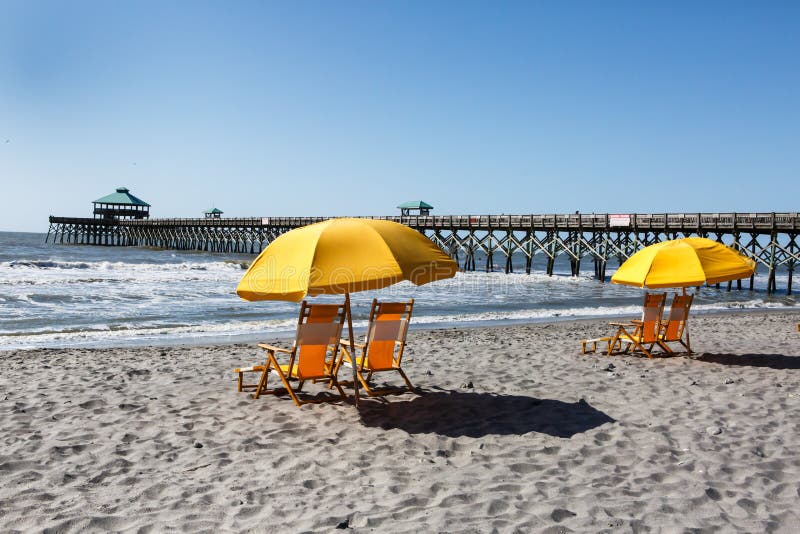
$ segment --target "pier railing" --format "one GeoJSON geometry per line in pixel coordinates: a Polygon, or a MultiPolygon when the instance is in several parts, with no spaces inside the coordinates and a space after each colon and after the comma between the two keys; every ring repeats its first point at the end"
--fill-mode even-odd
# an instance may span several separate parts
{"type": "MultiPolygon", "coordinates": [[[[460,263],[465,270],[476,270],[478,259],[485,262],[485,270],[495,270],[495,258],[504,260],[504,272],[513,272],[512,258],[525,257],[525,272],[530,272],[533,258],[538,255],[547,258],[546,272],[552,275],[555,259],[560,256],[568,257],[574,274],[580,273],[582,259],[593,260],[597,278],[604,280],[606,263],[611,260],[623,261],[642,247],[665,240],[696,235],[711,238],[730,245],[748,255],[768,271],[768,290],[775,291],[775,271],[784,266],[788,272],[787,292],[791,293],[793,271],[800,259],[797,237],[800,221],[798,212],[780,213],[689,213],[567,214],[388,216],[364,217],[398,222],[422,232],[460,263]]],[[[116,220],[51,216],[47,240],[52,242],[112,246],[140,246],[233,253],[258,253],[279,235],[289,230],[326,220],[331,217],[168,218],[139,220],[116,220]]]]}
{"type": "MultiPolygon", "coordinates": [[[[364,218],[393,221],[417,228],[439,228],[518,229],[523,230],[531,228],[538,229],[568,228],[589,230],[610,228],[647,230],[652,229],[677,231],[699,229],[706,231],[742,229],[749,230],[770,231],[774,229],[784,231],[800,229],[800,213],[736,213],[624,214],[620,215],[598,214],[507,215],[454,215],[432,216],[363,216],[358,218],[364,218]]],[[[270,226],[285,227],[300,227],[326,220],[333,217],[260,217],[212,219],[202,218],[166,218],[138,220],[111,221],[102,219],[57,217],[51,216],[50,223],[95,224],[119,224],[127,226],[157,227],[162,226],[240,227],[270,226]]]]}

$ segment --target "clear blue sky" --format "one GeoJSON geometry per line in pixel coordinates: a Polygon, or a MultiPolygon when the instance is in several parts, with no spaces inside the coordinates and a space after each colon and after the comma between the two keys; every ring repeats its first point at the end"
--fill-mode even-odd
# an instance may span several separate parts
{"type": "Polygon", "coordinates": [[[112,2],[5,0],[0,5],[0,230],[45,231],[49,214],[87,216],[93,200],[123,185],[153,205],[153,216],[198,216],[213,203],[229,216],[394,214],[399,202],[421,198],[437,207],[434,213],[504,213],[696,211],[798,211],[800,200],[800,2],[392,2],[112,2]]]}

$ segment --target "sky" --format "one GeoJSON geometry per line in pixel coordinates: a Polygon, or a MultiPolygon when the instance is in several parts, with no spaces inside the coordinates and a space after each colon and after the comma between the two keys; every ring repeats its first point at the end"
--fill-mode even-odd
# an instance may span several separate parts
{"type": "Polygon", "coordinates": [[[433,214],[700,212],[798,211],[800,204],[800,2],[657,2],[291,1],[282,2],[72,1],[3,0],[0,4],[0,222],[1,231],[47,231],[47,216],[91,216],[91,202],[123,186],[150,204],[152,217],[196,217],[214,204],[228,216],[279,216],[393,215],[402,201],[423,200],[435,206],[433,214]]]}

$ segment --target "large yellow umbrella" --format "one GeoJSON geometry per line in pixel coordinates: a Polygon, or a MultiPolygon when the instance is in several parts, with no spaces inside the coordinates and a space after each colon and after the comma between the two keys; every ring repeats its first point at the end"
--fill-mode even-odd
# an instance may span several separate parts
{"type": "Polygon", "coordinates": [[[663,242],[648,246],[634,254],[624,262],[612,277],[611,282],[639,287],[656,288],[687,287],[698,286],[704,283],[712,284],[744,278],[753,275],[755,268],[755,262],[739,252],[722,244],[706,238],[690,237],[663,242]]]}
{"type": "MultiPolygon", "coordinates": [[[[354,354],[349,292],[379,289],[404,280],[420,285],[454,276],[459,268],[455,262],[421,233],[401,224],[382,220],[347,218],[337,218],[296,229],[281,235],[262,251],[239,282],[237,292],[241,298],[251,301],[264,300],[300,301],[307,296],[330,294],[345,294],[350,344],[354,354]]],[[[356,404],[358,400],[358,383],[353,369],[356,404]]]]}

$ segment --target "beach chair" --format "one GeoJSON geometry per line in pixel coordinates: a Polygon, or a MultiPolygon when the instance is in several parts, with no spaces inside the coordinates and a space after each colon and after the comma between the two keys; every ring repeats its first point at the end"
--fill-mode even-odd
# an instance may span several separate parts
{"type": "Polygon", "coordinates": [[[319,400],[301,400],[297,394],[307,380],[329,382],[332,387],[336,387],[342,399],[347,398],[337,380],[335,370],[343,324],[345,319],[345,304],[309,304],[304,300],[301,305],[296,335],[291,350],[262,343],[257,345],[266,351],[267,357],[265,364],[246,368],[238,368],[233,371],[238,374],[238,391],[254,389],[253,398],[257,399],[262,394],[280,394],[287,392],[298,406],[312,402],[324,402],[319,400]],[[277,374],[286,389],[268,389],[267,384],[270,373],[277,374]],[[260,373],[259,384],[243,384],[243,375],[248,372],[260,373]],[[289,362],[281,364],[277,357],[278,353],[286,356],[289,362]],[[292,382],[298,382],[296,389],[292,386],[292,382]]]}
{"type": "Polygon", "coordinates": [[[613,326],[617,326],[617,332],[608,343],[608,354],[610,355],[616,352],[627,353],[631,351],[637,351],[641,352],[649,357],[653,357],[652,350],[657,343],[662,332],[661,326],[663,310],[666,298],[666,293],[645,293],[642,320],[635,320],[630,323],[609,323],[613,326]]]}
{"type": "Polygon", "coordinates": [[[414,391],[414,387],[401,367],[407,331],[412,312],[414,300],[406,302],[379,302],[375,298],[372,303],[369,319],[367,334],[363,343],[355,343],[356,355],[350,354],[349,340],[341,340],[342,348],[336,370],[343,364],[350,366],[355,365],[357,378],[369,396],[376,396],[402,392],[405,388],[384,388],[379,390],[369,385],[374,373],[394,371],[400,374],[409,391],[414,391]]]}
{"type": "Polygon", "coordinates": [[[687,323],[690,309],[693,299],[693,295],[680,295],[676,294],[673,299],[668,317],[666,322],[662,324],[662,330],[659,336],[658,345],[666,352],[674,355],[674,351],[667,344],[678,342],[685,347],[687,352],[691,354],[689,333],[687,323]]]}

